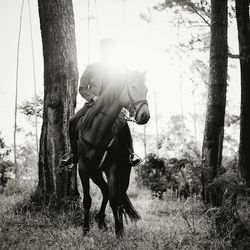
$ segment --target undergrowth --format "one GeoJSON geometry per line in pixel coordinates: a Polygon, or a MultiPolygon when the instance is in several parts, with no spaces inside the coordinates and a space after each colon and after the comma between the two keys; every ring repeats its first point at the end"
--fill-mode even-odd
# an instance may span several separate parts
{"type": "Polygon", "coordinates": [[[112,214],[110,208],[107,209],[107,222],[109,226],[107,231],[103,231],[99,230],[95,222],[94,217],[99,205],[98,193],[93,199],[94,202],[91,215],[92,226],[88,235],[83,238],[81,225],[82,211],[71,210],[59,213],[44,209],[37,211],[23,211],[18,208],[17,204],[21,204],[29,197],[20,195],[8,196],[2,196],[0,204],[0,248],[3,249],[108,249],[233,249],[234,247],[230,238],[217,234],[212,216],[204,215],[205,208],[201,203],[198,198],[188,198],[186,201],[172,197],[165,197],[165,200],[152,199],[150,193],[146,190],[140,190],[133,198],[133,203],[142,216],[142,220],[137,223],[137,225],[131,224],[125,225],[126,236],[121,239],[115,239],[112,214]]]}
{"type": "Polygon", "coordinates": [[[170,192],[167,192],[162,199],[152,198],[151,192],[145,188],[140,189],[136,186],[134,177],[132,178],[128,192],[133,204],[138,211],[142,218],[136,225],[131,223],[125,224],[125,236],[120,239],[115,239],[113,216],[110,208],[108,205],[106,220],[108,227],[107,231],[99,230],[94,218],[99,208],[101,200],[101,194],[97,188],[92,185],[91,193],[92,197],[91,220],[91,229],[87,236],[83,236],[82,231],[82,216],[83,212],[81,207],[65,210],[52,210],[47,206],[36,207],[32,205],[29,192],[23,193],[18,193],[7,196],[0,195],[0,249],[110,249],[181,249],[240,249],[238,250],[250,249],[249,242],[249,228],[250,214],[249,207],[250,201],[248,196],[238,196],[237,200],[236,207],[230,206],[230,202],[225,204],[220,208],[215,208],[209,209],[203,205],[198,195],[186,199],[178,198],[170,192]]]}

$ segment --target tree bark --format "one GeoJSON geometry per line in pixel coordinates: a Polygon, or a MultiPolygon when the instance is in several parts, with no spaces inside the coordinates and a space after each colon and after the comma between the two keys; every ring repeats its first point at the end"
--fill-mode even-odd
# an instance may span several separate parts
{"type": "Polygon", "coordinates": [[[39,165],[39,178],[38,189],[50,196],[53,195],[60,201],[65,198],[74,199],[79,195],[77,187],[76,168],[70,169],[64,168],[60,166],[60,160],[69,150],[68,123],[76,105],[76,100],[78,76],[76,48],[75,29],[73,5],[71,0],[38,0],[40,23],[43,47],[44,67],[44,109],[42,130],[40,140],[39,165]]]}
{"type": "Polygon", "coordinates": [[[240,128],[240,132],[239,155],[239,166],[242,176],[245,180],[248,187],[250,188],[250,31],[249,8],[249,0],[236,0],[236,13],[238,32],[238,36],[240,56],[241,82],[241,105],[240,128]]]}
{"type": "Polygon", "coordinates": [[[203,161],[202,182],[203,188],[202,193],[203,201],[214,206],[219,206],[221,203],[220,187],[211,186],[215,177],[217,176],[219,169],[221,165],[223,144],[224,128],[224,122],[226,101],[227,79],[227,64],[228,54],[227,31],[227,0],[211,0],[211,24],[210,28],[211,32],[210,45],[210,61],[208,95],[205,126],[202,151],[203,161]]]}

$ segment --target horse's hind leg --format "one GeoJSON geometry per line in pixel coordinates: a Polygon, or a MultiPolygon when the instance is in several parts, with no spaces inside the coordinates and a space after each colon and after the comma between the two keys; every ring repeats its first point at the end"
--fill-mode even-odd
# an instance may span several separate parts
{"type": "Polygon", "coordinates": [[[101,207],[97,216],[98,225],[100,229],[107,229],[107,227],[105,221],[105,210],[107,205],[108,199],[108,186],[106,182],[103,177],[102,172],[98,170],[97,170],[93,173],[91,173],[91,178],[95,184],[99,187],[102,193],[103,197],[101,207]]]}
{"type": "Polygon", "coordinates": [[[82,184],[83,190],[83,200],[84,216],[83,229],[83,233],[86,234],[89,230],[90,229],[89,222],[89,213],[91,205],[91,201],[92,201],[89,190],[90,190],[89,175],[89,174],[83,161],[82,157],[80,157],[79,162],[79,173],[82,184]]]}

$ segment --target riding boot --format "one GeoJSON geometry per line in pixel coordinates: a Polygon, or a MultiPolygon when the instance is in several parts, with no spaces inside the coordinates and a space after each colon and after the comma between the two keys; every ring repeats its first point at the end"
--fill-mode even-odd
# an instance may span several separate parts
{"type": "Polygon", "coordinates": [[[64,159],[61,159],[61,163],[63,166],[67,166],[73,163],[74,155],[73,154],[69,154],[71,155],[64,159]]]}
{"type": "Polygon", "coordinates": [[[77,164],[78,162],[78,158],[77,154],[71,153],[67,158],[63,159],[61,159],[61,163],[63,166],[67,166],[71,164],[77,164]]]}

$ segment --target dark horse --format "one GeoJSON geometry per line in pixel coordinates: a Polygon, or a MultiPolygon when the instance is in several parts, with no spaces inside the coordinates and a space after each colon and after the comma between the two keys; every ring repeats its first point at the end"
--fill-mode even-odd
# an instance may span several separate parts
{"type": "Polygon", "coordinates": [[[91,198],[89,190],[90,184],[90,177],[101,190],[103,198],[100,210],[96,217],[100,228],[106,228],[105,219],[105,208],[109,200],[114,216],[116,237],[124,235],[123,219],[123,215],[127,214],[132,221],[136,221],[141,218],[130,201],[126,193],[129,183],[131,167],[129,160],[128,140],[132,140],[129,129],[119,129],[119,119],[123,107],[127,108],[137,124],[144,124],[148,122],[150,115],[147,100],[146,102],[147,89],[145,82],[145,74],[133,71],[116,78],[105,90],[94,105],[88,111],[85,116],[78,121],[76,129],[78,136],[79,168],[79,173],[82,184],[84,197],[83,198],[84,216],[83,229],[85,235],[89,230],[89,212],[91,205],[91,198]],[[104,178],[102,172],[105,172],[107,179],[107,183],[104,178]],[[114,124],[118,129],[117,133],[114,132],[114,124]]]}

